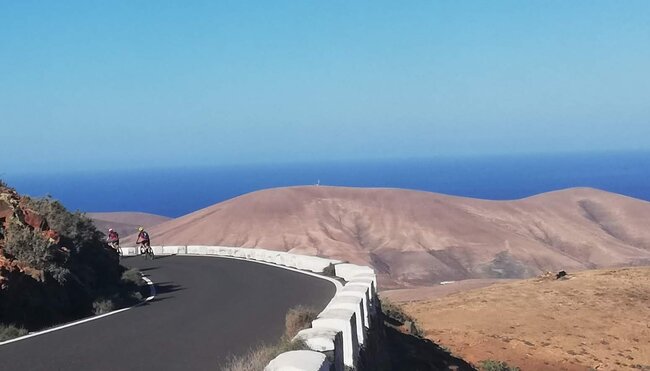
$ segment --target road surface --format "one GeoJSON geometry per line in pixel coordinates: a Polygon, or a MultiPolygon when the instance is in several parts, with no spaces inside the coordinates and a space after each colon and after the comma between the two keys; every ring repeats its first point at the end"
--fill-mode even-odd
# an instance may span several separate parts
{"type": "Polygon", "coordinates": [[[123,258],[124,265],[140,268],[155,284],[157,296],[148,303],[117,314],[57,331],[0,346],[0,369],[5,370],[217,370],[231,355],[241,355],[257,344],[277,341],[284,331],[284,317],[288,309],[299,304],[315,307],[319,311],[324,308],[334,294],[336,288],[328,281],[276,267],[233,259],[204,257],[170,256],[147,262],[139,257],[123,258]]]}

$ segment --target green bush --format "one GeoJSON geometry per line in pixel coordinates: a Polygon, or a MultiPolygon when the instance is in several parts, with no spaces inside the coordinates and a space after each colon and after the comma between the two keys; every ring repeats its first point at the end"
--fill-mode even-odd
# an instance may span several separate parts
{"type": "Polygon", "coordinates": [[[501,361],[489,360],[484,360],[479,363],[481,371],[521,371],[518,367],[508,365],[507,363],[501,361]]]}

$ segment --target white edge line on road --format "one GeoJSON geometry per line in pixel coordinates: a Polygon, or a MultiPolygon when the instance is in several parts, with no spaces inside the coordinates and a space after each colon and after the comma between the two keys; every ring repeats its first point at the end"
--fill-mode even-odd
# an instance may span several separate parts
{"type": "Polygon", "coordinates": [[[26,335],[1,342],[0,341],[0,346],[34,337],[60,330],[77,325],[96,320],[109,316],[120,313],[141,305],[155,298],[156,292],[154,284],[150,279],[142,275],[143,280],[146,282],[150,290],[150,296],[143,301],[130,307],[127,307],[103,314],[94,316],[59,326],[36,332],[30,333],[26,335]]]}
{"type": "MultiPolygon", "coordinates": [[[[107,313],[83,319],[63,325],[40,331],[31,333],[23,336],[0,342],[0,346],[38,336],[88,322],[100,319],[109,316],[120,313],[141,305],[155,298],[156,293],[154,283],[148,278],[142,275],[143,280],[147,283],[150,289],[150,296],[146,298],[143,302],[137,304],[130,307],[124,308],[107,313]]],[[[296,272],[312,276],[318,278],[330,281],[335,286],[337,293],[343,286],[339,281],[333,278],[317,274],[312,272],[301,270],[291,267],[284,266],[267,262],[237,257],[217,255],[189,254],[175,255],[177,256],[190,256],[203,257],[224,258],[256,263],[263,264],[296,272]]]]}

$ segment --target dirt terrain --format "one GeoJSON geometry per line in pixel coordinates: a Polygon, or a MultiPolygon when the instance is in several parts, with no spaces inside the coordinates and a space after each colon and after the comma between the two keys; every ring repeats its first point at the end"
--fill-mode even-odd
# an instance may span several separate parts
{"type": "Polygon", "coordinates": [[[472,363],[487,359],[505,361],[524,370],[614,370],[635,369],[650,370],[650,267],[641,267],[586,271],[570,274],[564,279],[556,280],[554,275],[501,284],[449,295],[441,298],[400,303],[403,309],[417,320],[427,338],[450,349],[453,353],[472,363]]]}
{"type": "Polygon", "coordinates": [[[446,296],[451,294],[489,286],[498,283],[502,283],[516,281],[512,279],[470,279],[466,280],[444,282],[438,285],[417,287],[402,289],[397,289],[381,291],[381,297],[389,300],[394,303],[399,303],[422,300],[427,300],[446,296]]]}
{"type": "Polygon", "coordinates": [[[157,225],[149,230],[154,244],[196,244],[258,247],[328,257],[373,266],[378,273],[380,286],[385,289],[425,286],[444,281],[472,279],[526,278],[548,271],[567,270],[574,271],[606,267],[650,264],[650,229],[646,226],[650,217],[650,202],[588,188],[577,188],[543,194],[516,201],[491,201],[465,198],[411,190],[309,186],[271,189],[250,193],[157,225]]]}

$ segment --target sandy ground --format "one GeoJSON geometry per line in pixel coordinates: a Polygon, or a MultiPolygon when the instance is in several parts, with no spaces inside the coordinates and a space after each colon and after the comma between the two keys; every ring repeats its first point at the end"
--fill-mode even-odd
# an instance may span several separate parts
{"type": "Polygon", "coordinates": [[[452,281],[448,283],[431,286],[426,286],[413,288],[403,289],[388,290],[380,292],[381,299],[385,298],[395,303],[425,300],[439,298],[459,292],[480,288],[492,285],[496,283],[502,283],[515,281],[510,279],[467,279],[469,280],[452,281]]]}
{"type": "Polygon", "coordinates": [[[650,267],[585,271],[569,276],[565,281],[552,278],[539,278],[494,285],[434,299],[421,299],[400,304],[406,312],[416,318],[428,338],[439,344],[447,347],[455,354],[473,363],[488,359],[505,361],[524,370],[614,370],[635,369],[650,370],[650,267]]]}

